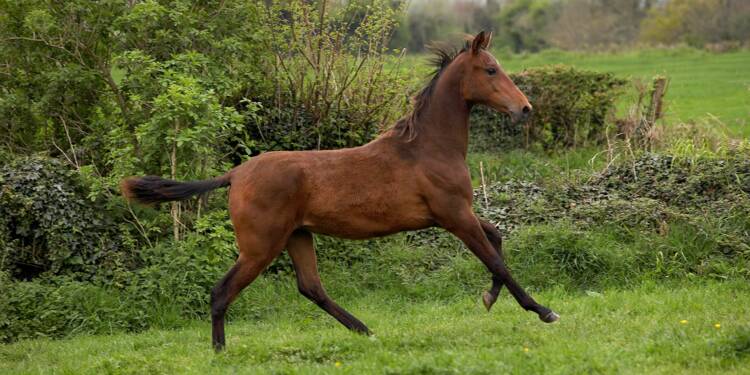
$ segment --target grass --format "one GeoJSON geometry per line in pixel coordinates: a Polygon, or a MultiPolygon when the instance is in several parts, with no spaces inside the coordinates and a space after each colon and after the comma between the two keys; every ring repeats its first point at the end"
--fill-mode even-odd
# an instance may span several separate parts
{"type": "Polygon", "coordinates": [[[533,314],[523,312],[505,291],[491,313],[484,312],[477,294],[415,301],[400,298],[387,291],[373,291],[366,296],[338,301],[369,324],[375,335],[368,338],[351,334],[311,304],[299,297],[282,296],[274,303],[285,306],[283,311],[265,319],[237,322],[228,325],[228,349],[216,356],[209,347],[210,328],[208,322],[198,322],[179,330],[151,330],[138,334],[118,334],[107,336],[85,336],[59,341],[41,339],[0,346],[0,372],[10,374],[35,373],[83,374],[96,373],[410,373],[428,374],[475,373],[481,374],[502,373],[750,373],[750,326],[746,318],[750,312],[749,285],[741,282],[693,282],[686,285],[672,286],[645,284],[630,290],[608,290],[573,294],[551,289],[535,295],[561,313],[562,319],[558,324],[544,325],[533,314]]]}
{"type": "MultiPolygon", "coordinates": [[[[620,77],[631,79],[641,79],[648,83],[655,75],[666,75],[671,80],[666,98],[667,102],[666,122],[671,123],[716,118],[725,124],[735,137],[750,137],[750,54],[748,50],[720,54],[716,54],[688,48],[678,49],[658,49],[636,50],[617,53],[584,53],[550,50],[535,54],[525,54],[515,55],[503,52],[494,52],[507,72],[516,72],[535,67],[556,64],[563,64],[589,70],[614,73],[620,77]]],[[[416,56],[408,57],[405,67],[411,70],[416,66],[419,78],[427,74],[428,70],[424,56],[416,56]]],[[[619,112],[624,113],[633,101],[634,90],[631,86],[620,104],[619,112]]]]}

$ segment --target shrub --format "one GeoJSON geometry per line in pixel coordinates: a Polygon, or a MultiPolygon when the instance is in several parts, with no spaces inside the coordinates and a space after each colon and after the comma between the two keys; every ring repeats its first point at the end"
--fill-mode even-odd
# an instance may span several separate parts
{"type": "Polygon", "coordinates": [[[518,147],[551,149],[561,147],[572,147],[599,143],[605,139],[607,117],[614,109],[614,103],[626,81],[618,78],[611,74],[585,71],[563,66],[530,69],[510,76],[522,92],[526,94],[534,109],[531,119],[525,124],[513,123],[508,116],[502,115],[484,107],[477,107],[473,112],[471,130],[473,148],[477,150],[488,150],[512,147],[518,147]]]}
{"type": "Polygon", "coordinates": [[[254,143],[253,152],[272,150],[326,149],[356,146],[367,142],[378,134],[381,124],[388,124],[394,114],[402,113],[406,103],[404,92],[405,85],[400,75],[401,69],[396,69],[401,57],[388,48],[388,43],[397,25],[398,13],[406,8],[404,4],[395,6],[393,2],[382,0],[364,2],[353,1],[336,4],[325,2],[293,2],[289,4],[278,3],[266,9],[262,30],[274,40],[268,46],[274,58],[267,68],[269,81],[274,83],[272,95],[261,98],[263,105],[258,116],[251,117],[246,129],[254,143]]]}
{"type": "Polygon", "coordinates": [[[155,305],[168,304],[179,306],[177,315],[181,318],[197,318],[205,316],[211,288],[230,268],[237,256],[234,234],[226,212],[216,211],[200,218],[196,223],[197,232],[191,233],[179,242],[165,241],[149,248],[144,248],[139,254],[141,266],[132,272],[129,280],[121,288],[124,293],[132,296],[145,310],[155,305]]]}
{"type": "Polygon", "coordinates": [[[123,262],[125,257],[120,238],[115,230],[116,226],[99,207],[98,203],[86,199],[87,193],[76,172],[69,169],[56,159],[40,156],[12,158],[9,163],[0,166],[0,270],[6,270],[13,278],[28,279],[44,273],[73,275],[79,278],[89,278],[100,268],[114,268],[123,262]]]}
{"type": "MultiPolygon", "coordinates": [[[[736,154],[729,154],[723,157],[708,156],[697,159],[684,159],[666,155],[646,154],[628,163],[622,163],[607,170],[592,184],[607,191],[615,191],[629,199],[640,196],[659,200],[669,204],[681,207],[698,207],[719,201],[723,203],[735,201],[750,193],[750,156],[741,150],[736,154]]],[[[731,208],[731,204],[722,206],[731,208]]]]}

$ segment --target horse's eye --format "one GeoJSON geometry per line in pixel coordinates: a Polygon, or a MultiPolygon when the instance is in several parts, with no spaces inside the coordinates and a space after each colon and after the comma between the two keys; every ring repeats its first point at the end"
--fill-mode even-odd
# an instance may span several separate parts
{"type": "Polygon", "coordinates": [[[497,72],[495,68],[489,68],[487,69],[486,70],[486,71],[489,76],[494,76],[497,72]]]}

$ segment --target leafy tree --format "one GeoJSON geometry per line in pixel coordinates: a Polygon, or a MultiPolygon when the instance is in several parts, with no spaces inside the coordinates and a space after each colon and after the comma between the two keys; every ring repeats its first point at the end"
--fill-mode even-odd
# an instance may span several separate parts
{"type": "Polygon", "coordinates": [[[112,21],[126,10],[125,2],[110,0],[99,1],[95,7],[84,1],[51,2],[29,0],[25,1],[0,1],[0,101],[0,141],[7,149],[19,152],[51,148],[55,154],[60,154],[77,167],[84,163],[85,152],[75,145],[90,131],[89,120],[95,111],[95,104],[107,90],[117,96],[119,91],[111,73],[111,60],[114,44],[110,28],[112,21]]]}
{"type": "Polygon", "coordinates": [[[641,21],[643,20],[651,6],[651,0],[570,0],[559,4],[559,14],[551,23],[547,29],[547,38],[552,45],[565,49],[581,49],[612,45],[624,45],[631,44],[637,41],[641,21]]]}
{"type": "Polygon", "coordinates": [[[494,40],[497,45],[509,46],[513,51],[519,52],[523,50],[536,51],[546,48],[549,44],[546,35],[546,27],[556,16],[558,10],[554,3],[547,0],[517,0],[503,7],[496,19],[497,31],[494,40]]]}
{"type": "Polygon", "coordinates": [[[743,0],[672,0],[659,6],[654,7],[642,24],[640,37],[644,42],[665,44],[686,43],[702,48],[707,43],[713,43],[727,41],[746,41],[750,39],[750,3],[743,0]]]}
{"type": "Polygon", "coordinates": [[[403,7],[399,2],[376,0],[340,3],[329,1],[313,3],[298,1],[272,3],[241,0],[209,1],[165,0],[126,1],[104,0],[95,4],[81,0],[61,2],[0,0],[0,147],[10,155],[41,151],[64,160],[85,177],[92,197],[105,196],[108,207],[120,210],[134,225],[144,242],[160,237],[171,223],[174,238],[180,238],[205,208],[205,200],[172,205],[171,215],[128,207],[118,194],[118,181],[128,175],[157,174],[177,179],[205,178],[222,172],[251,154],[271,149],[329,148],[357,145],[370,140],[406,100],[396,65],[389,64],[396,56],[386,47],[403,7]]]}
{"type": "Polygon", "coordinates": [[[392,35],[397,25],[398,14],[403,10],[403,6],[394,9],[390,1],[374,0],[366,2],[348,2],[343,4],[327,1],[315,3],[293,1],[290,5],[276,4],[268,8],[265,13],[263,31],[273,37],[268,47],[275,57],[270,67],[269,75],[273,80],[275,95],[266,102],[260,116],[256,118],[249,130],[257,141],[259,150],[278,149],[318,149],[356,146],[368,141],[378,133],[382,124],[389,124],[393,115],[402,113],[406,102],[404,84],[399,73],[399,55],[388,47],[392,35]]]}
{"type": "MultiPolygon", "coordinates": [[[[241,134],[244,114],[252,115],[258,106],[247,97],[263,96],[262,53],[258,53],[262,39],[257,28],[259,5],[242,1],[213,3],[200,7],[188,1],[159,2],[146,1],[135,5],[131,11],[117,19],[115,26],[121,51],[114,59],[119,73],[121,89],[132,124],[123,122],[112,128],[112,122],[100,122],[104,141],[108,144],[111,186],[124,176],[143,173],[167,175],[174,179],[190,179],[205,178],[227,170],[226,155],[233,152],[227,145],[231,139],[237,147],[243,145],[241,134]],[[122,142],[130,134],[135,135],[130,142],[122,142]]],[[[174,202],[171,211],[174,239],[180,239],[186,223],[182,218],[183,205],[174,202]]],[[[199,215],[202,205],[199,200],[196,210],[199,215]]]]}
{"type": "MultiPolygon", "coordinates": [[[[117,182],[124,176],[135,174],[166,174],[174,178],[201,178],[225,169],[225,154],[233,152],[226,143],[242,147],[241,125],[245,115],[252,116],[257,107],[250,98],[265,96],[262,37],[258,27],[261,4],[239,0],[194,2],[185,0],[128,2],[109,0],[97,2],[96,7],[87,1],[47,2],[46,1],[0,1],[0,75],[7,79],[0,80],[0,141],[4,148],[15,154],[47,149],[90,177],[94,193],[116,194],[117,182]]],[[[173,216],[175,237],[179,237],[179,205],[174,205],[173,216]]],[[[116,199],[109,202],[119,206],[122,202],[116,199]]]]}

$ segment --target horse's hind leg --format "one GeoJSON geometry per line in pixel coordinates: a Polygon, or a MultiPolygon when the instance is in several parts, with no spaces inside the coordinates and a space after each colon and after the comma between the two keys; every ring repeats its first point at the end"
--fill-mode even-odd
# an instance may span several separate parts
{"type": "Polygon", "coordinates": [[[235,264],[228,272],[213,288],[211,294],[212,340],[213,346],[217,352],[222,350],[225,345],[224,318],[228,307],[245,287],[250,284],[281,251],[282,245],[274,246],[266,241],[259,238],[252,233],[243,233],[237,232],[237,238],[240,254],[235,264]]]}
{"type": "MultiPolygon", "coordinates": [[[[491,223],[480,219],[480,223],[489,241],[500,257],[500,258],[504,260],[504,255],[502,249],[502,238],[500,232],[491,223]]],[[[502,280],[498,276],[492,275],[492,286],[490,290],[483,293],[482,299],[485,307],[489,311],[494,303],[496,302],[503,284],[502,280]]]]}
{"type": "Polygon", "coordinates": [[[298,286],[300,293],[310,300],[315,303],[349,329],[358,333],[369,334],[369,329],[360,321],[338,305],[327,295],[322,285],[317,268],[317,263],[312,236],[308,231],[300,229],[294,232],[289,239],[287,245],[288,252],[292,260],[296,275],[298,286]]]}

